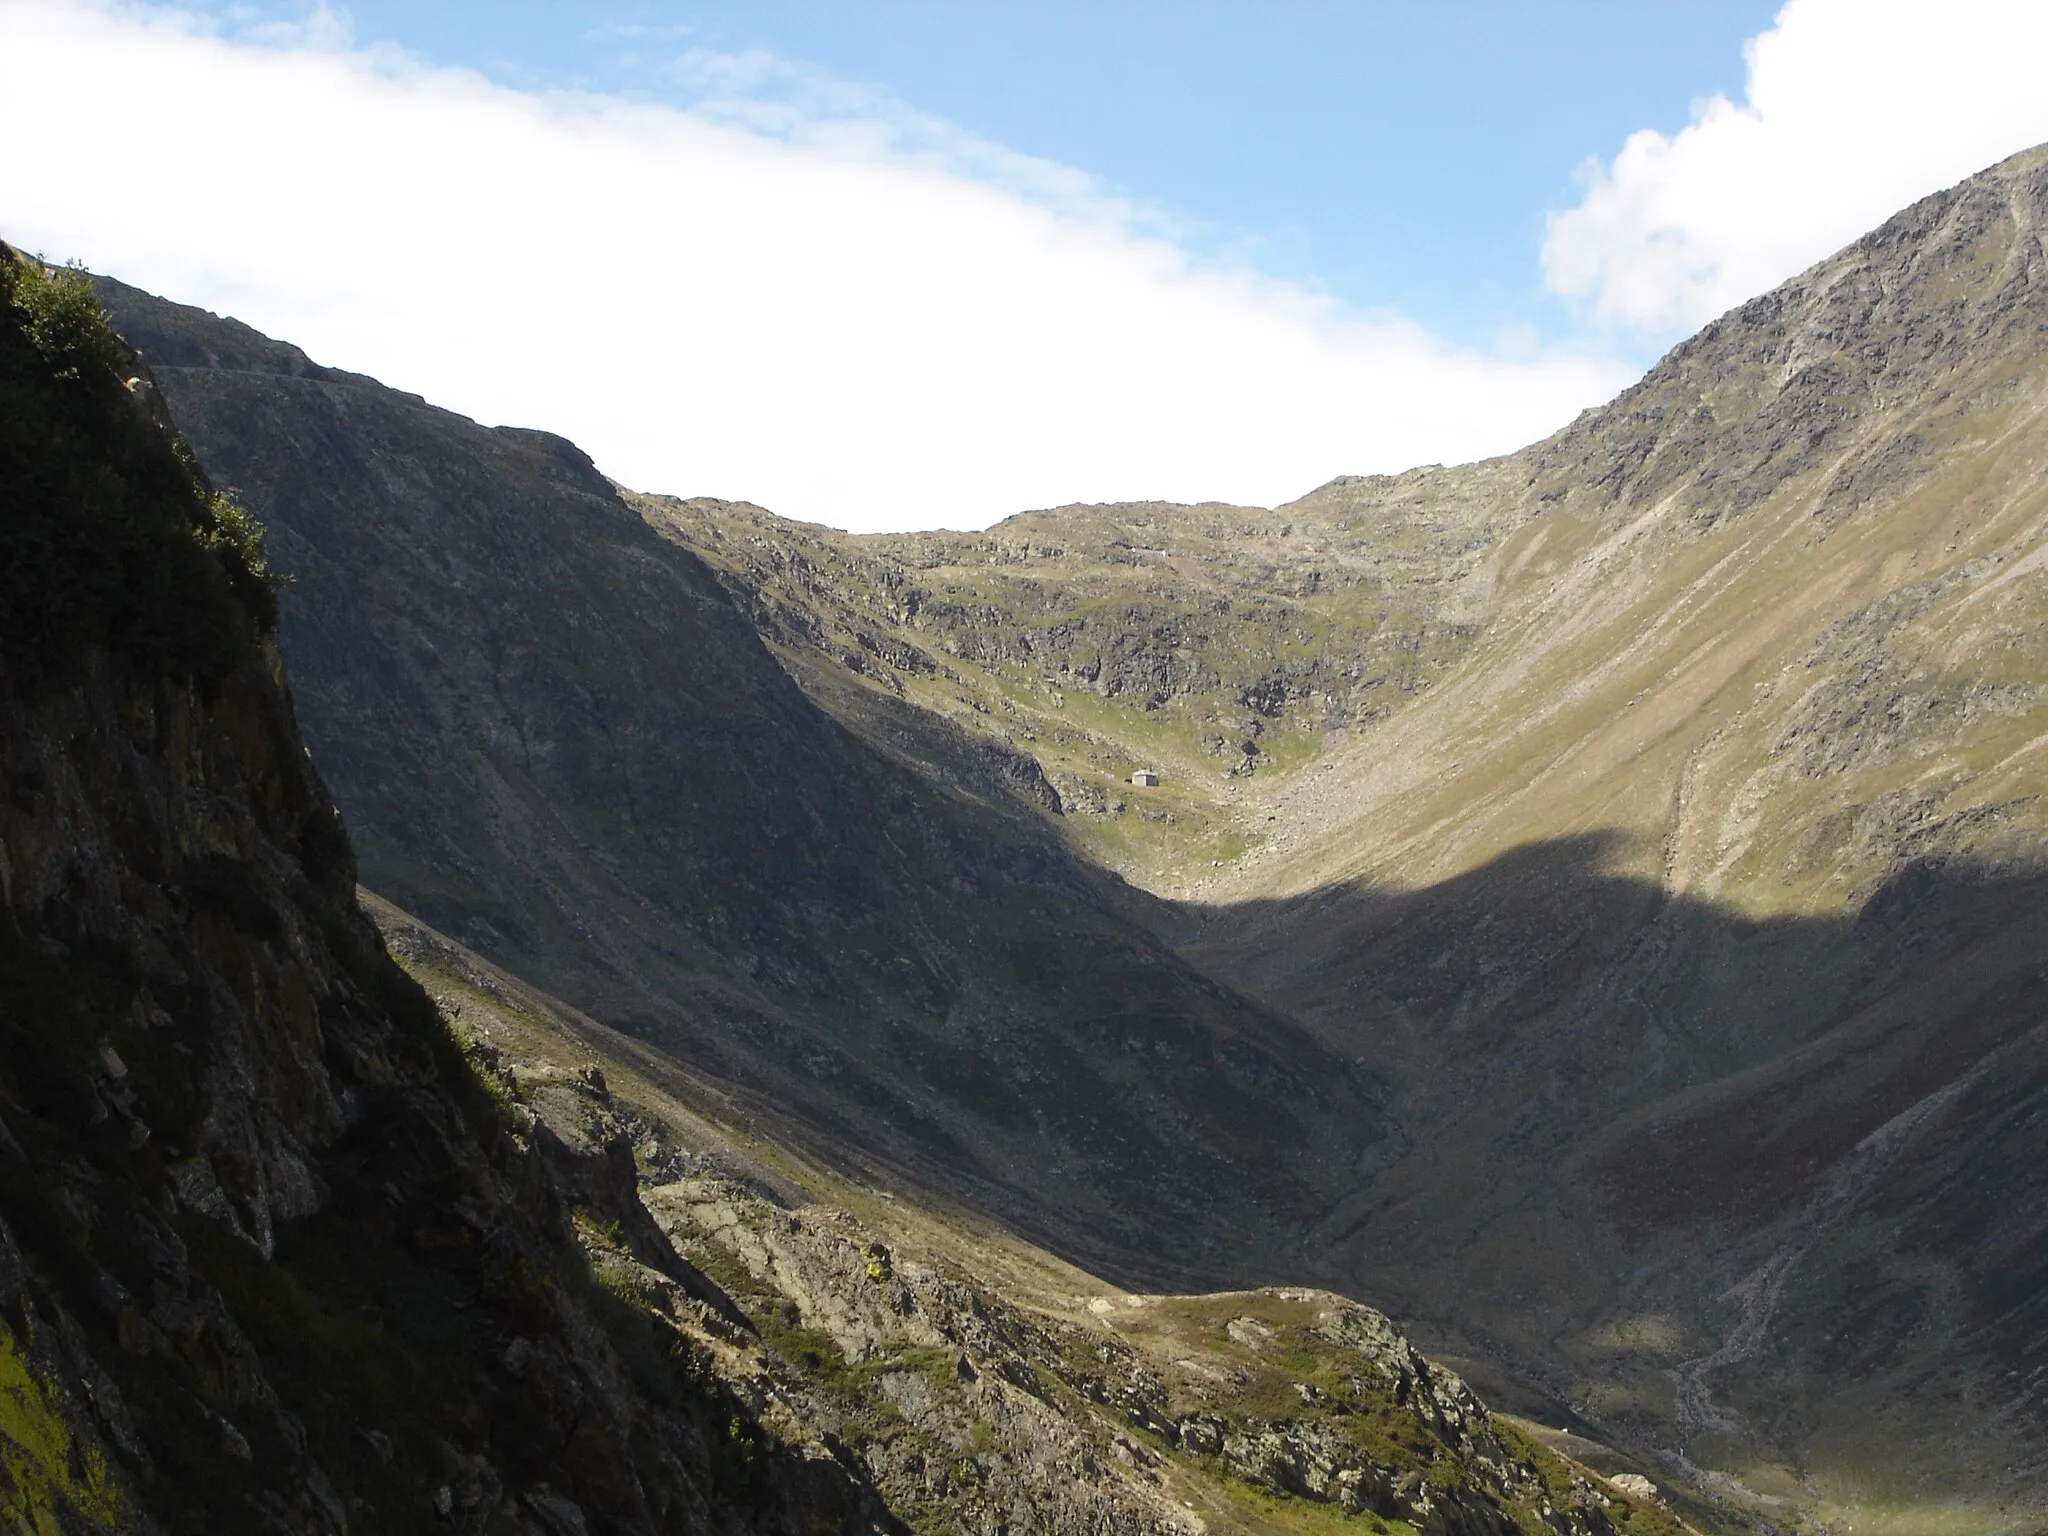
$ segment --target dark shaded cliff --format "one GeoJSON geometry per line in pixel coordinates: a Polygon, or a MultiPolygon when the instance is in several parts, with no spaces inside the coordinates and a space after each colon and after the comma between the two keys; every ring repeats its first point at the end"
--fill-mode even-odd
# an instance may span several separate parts
{"type": "MultiPolygon", "coordinates": [[[[300,742],[277,660],[260,551],[165,427],[147,375],[108,335],[82,279],[31,267],[0,246],[0,532],[13,586],[33,553],[33,582],[0,615],[0,1522],[31,1532],[660,1531],[867,1530],[888,1522],[857,1469],[783,1450],[676,1336],[592,1282],[553,1169],[473,1076],[422,991],[391,963],[356,902],[349,840],[300,742]]],[[[692,1273],[664,1242],[643,1257],[687,1280],[692,1273]]]]}

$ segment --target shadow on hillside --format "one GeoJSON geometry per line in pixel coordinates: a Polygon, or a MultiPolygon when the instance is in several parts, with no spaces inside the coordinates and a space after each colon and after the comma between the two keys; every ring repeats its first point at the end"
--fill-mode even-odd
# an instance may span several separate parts
{"type": "MultiPolygon", "coordinates": [[[[1899,860],[1844,919],[1755,918],[1609,871],[1617,840],[1591,835],[1523,847],[1441,885],[1406,893],[1340,886],[1286,901],[1153,912],[1181,929],[1190,960],[1291,1018],[1382,1084],[1390,1138],[1303,1241],[1302,1272],[1465,1332],[1596,1314],[1648,1275],[1661,1304],[1729,1320],[1754,1303],[1762,1320],[1743,1369],[1792,1372],[1785,1380],[1894,1382],[1921,1393],[1930,1368],[1996,1381],[2024,1414],[2048,1414],[2029,1368],[2048,1376],[2048,865],[1980,838],[1975,852],[1929,849],[1899,860]]],[[[1272,1255],[1245,1254],[1243,1283],[1273,1279],[1272,1255]]]]}
{"type": "Polygon", "coordinates": [[[1613,846],[1599,835],[1527,847],[1428,891],[1333,889],[1295,901],[1216,909],[1161,906],[1073,858],[1017,798],[1022,762],[989,756],[894,704],[869,702],[853,730],[843,698],[802,692],[702,560],[645,525],[578,450],[542,434],[488,430],[199,313],[104,289],[211,474],[242,492],[290,572],[280,629],[305,737],[348,819],[369,885],[523,977],[731,1089],[853,1178],[922,1183],[1131,1288],[1334,1281],[1399,1265],[1440,1276],[1462,1261],[1476,1225],[1550,1181],[1571,1186],[1539,1240],[1587,1248],[1710,1223],[1742,1229],[1800,1209],[1878,1128],[1952,1087],[1915,1151],[1858,1200],[1892,1199],[1932,1252],[1962,1255],[1967,1302],[2031,1317],[2043,1294],[2044,1155],[2031,1157],[2048,1071],[2025,1052],[2042,1008],[2048,878],[2039,860],[1962,858],[1924,836],[1849,922],[1757,921],[1608,872],[1613,846]],[[1406,1189],[1398,1240],[1379,1200],[1406,1189]]]}
{"type": "Polygon", "coordinates": [[[1485,1117],[1497,1152],[1543,1160],[1583,1152],[1624,1231],[1701,1218],[1761,1222],[1884,1123],[2048,1018],[2048,863],[1940,852],[1900,860],[1845,919],[1758,918],[1611,872],[1618,839],[1600,832],[1518,848],[1452,880],[1410,893],[1341,885],[1284,901],[1155,912],[1196,965],[1305,1025],[1322,1044],[1381,1078],[1396,1122],[1485,1117]]]}
{"type": "Polygon", "coordinates": [[[1912,1433],[1940,1437],[1962,1392],[2039,1431],[2048,1408],[2048,862],[1980,815],[1970,849],[1941,846],[1936,827],[1837,919],[1758,918],[1613,872],[1620,840],[1604,833],[1524,846],[1445,883],[1407,893],[1342,885],[1291,900],[1206,907],[1154,903],[1149,914],[1201,970],[1228,979],[1378,1082],[1390,1129],[1293,1255],[1245,1252],[1239,1284],[1273,1283],[1280,1271],[1361,1295],[1490,1359],[1487,1385],[1534,1412],[1553,1413],[1559,1343],[1578,1337],[1579,1369],[1606,1370],[1589,1331],[1640,1311],[1684,1319],[1710,1386],[1780,1444],[1796,1444],[1839,1413],[1830,1393],[1917,1404],[1927,1415],[1912,1433]]]}

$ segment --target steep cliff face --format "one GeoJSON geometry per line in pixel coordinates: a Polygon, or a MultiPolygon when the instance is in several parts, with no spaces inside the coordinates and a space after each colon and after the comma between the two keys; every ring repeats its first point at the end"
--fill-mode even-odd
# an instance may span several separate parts
{"type": "Polygon", "coordinates": [[[571,445],[538,433],[486,429],[207,315],[102,283],[119,328],[143,353],[210,470],[261,512],[277,562],[295,578],[281,598],[281,632],[309,741],[355,831],[368,885],[594,1014],[759,1091],[762,1113],[792,1113],[841,1146],[891,1161],[1134,1279],[1216,1280],[1246,1248],[1281,1246],[1376,1130],[1376,1113],[1343,1064],[1287,1022],[1192,971],[1125,913],[1115,888],[1074,859],[1002,771],[1014,753],[935,779],[839,725],[778,665],[704,563],[634,511],[571,445]]]}
{"type": "MultiPolygon", "coordinates": [[[[622,1308],[591,1279],[554,1172],[472,1076],[424,994],[392,964],[356,904],[350,843],[299,739],[273,641],[260,555],[162,424],[147,375],[111,341],[81,279],[43,273],[0,247],[0,482],[10,560],[33,551],[39,596],[0,611],[6,663],[0,682],[0,1504],[10,1529],[30,1531],[491,1531],[868,1529],[889,1524],[860,1470],[783,1450],[670,1331],[622,1308]],[[148,559],[183,579],[153,581],[148,559]]],[[[665,1245],[650,1260],[690,1273],[665,1245]]]]}

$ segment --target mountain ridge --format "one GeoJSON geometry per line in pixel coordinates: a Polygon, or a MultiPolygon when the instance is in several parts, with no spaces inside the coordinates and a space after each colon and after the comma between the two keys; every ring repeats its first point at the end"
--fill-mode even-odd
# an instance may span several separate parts
{"type": "MultiPolygon", "coordinates": [[[[169,426],[149,370],[108,332],[84,278],[0,253],[0,540],[34,554],[40,597],[0,612],[0,1525],[35,1536],[451,1530],[483,1536],[589,1536],[589,1532],[821,1533],[1090,1528],[1130,1536],[1305,1532],[1344,1522],[1434,1536],[1683,1531],[1653,1495],[1580,1468],[1500,1419],[1368,1309],[1317,1292],[1121,1299],[1126,1311],[1173,1318],[1169,1344],[1002,1293],[947,1253],[1000,1256],[1009,1275],[1100,1293],[1099,1283],[995,1229],[908,1207],[888,1219],[948,1252],[895,1251],[818,1194],[853,1192],[844,1177],[722,1123],[714,1091],[358,890],[351,842],[293,721],[262,542],[169,426]],[[1164,1354],[1201,1366],[1197,1385],[1167,1393],[1164,1354]]],[[[588,468],[542,442],[572,477],[588,468]]]]}
{"type": "Polygon", "coordinates": [[[295,349],[209,351],[210,322],[102,284],[202,452],[266,516],[278,559],[297,573],[280,611],[305,731],[359,830],[366,881],[389,898],[595,1013],[771,1093],[839,1140],[979,1192],[977,1199],[1114,1267],[1153,1252],[1151,1280],[1217,1278],[1252,1230],[1280,1236],[1284,1212],[1308,1201],[1332,1150],[1371,1133],[1372,1115],[1340,1064],[1290,1026],[1181,964],[1012,794],[999,769],[929,779],[840,725],[777,665],[704,565],[633,513],[583,461],[353,382],[312,377],[295,349]],[[1241,1122],[1301,1125],[1285,1161],[1247,1160],[1241,1122]],[[1101,1242],[1097,1230],[1150,1228],[1158,1240],[1101,1242]],[[1208,1205],[1217,1188],[1243,1195],[1227,1214],[1208,1205]]]}
{"type": "MultiPolygon", "coordinates": [[[[1288,508],[1070,508],[1022,515],[981,535],[840,536],[736,504],[623,495],[656,542],[692,552],[691,603],[731,602],[804,702],[921,817],[971,801],[974,831],[895,867],[969,902],[1022,869],[1188,988],[1300,1063],[1251,1093],[1297,1114],[1302,1083],[1330,1097],[1294,1130],[1233,1144],[1219,1107],[1204,1121],[1238,1168],[1293,1157],[1280,1208],[1212,1176],[1185,1187],[1252,1225],[1214,1251],[1213,1278],[1250,1261],[1390,1300],[1438,1348],[1491,1361],[1607,1438],[1650,1449],[1768,1519],[2025,1520],[2042,1499],[2034,1299],[2043,1294],[2034,1133],[2039,886],[2040,564],[2044,152],[2031,151],[1934,197],[1676,349],[1638,386],[1534,448],[1483,464],[1329,483],[1288,508]],[[1036,851],[992,880],[979,860],[997,845],[1036,851]],[[1164,770],[1157,792],[1127,783],[1136,767],[1164,770]]],[[[262,508],[286,548],[298,517],[282,478],[298,386],[207,363],[203,345],[163,385],[204,457],[262,508]]],[[[1058,1183],[1017,1190],[1043,1236],[1114,1266],[1148,1239],[1119,1220],[1154,1193],[1124,1174],[1174,1145],[1180,1130],[1131,1157],[1095,1147],[1098,1203],[1042,1225],[1058,1183]]],[[[1060,1060],[1112,1102],[1188,1039],[1135,1006],[1060,1060]]],[[[108,287],[107,301],[148,354],[217,323],[108,287]]],[[[1001,984],[1044,997],[1086,948],[1062,919],[1001,984]]],[[[306,675],[354,679],[416,665],[373,623],[306,675]]],[[[1011,1085],[967,1095],[954,1080],[952,1135],[995,1146],[1011,1085]]],[[[669,1042],[715,1063],[744,1017],[669,1042]]],[[[368,837],[419,837],[402,809],[363,806],[368,837]]],[[[878,796],[826,796],[832,826],[871,820],[878,796]]],[[[810,923],[754,892],[764,941],[810,923]]],[[[357,516],[392,517],[389,486],[356,476],[357,516]]],[[[743,783],[722,804],[779,817],[778,795],[743,783]]],[[[783,1073],[801,1113],[848,1097],[783,1073]]],[[[459,894],[427,909],[458,930],[483,904],[459,894]]],[[[827,1135],[876,1133],[841,1107],[827,1135]]],[[[866,1038],[862,1049],[907,1055],[905,1037],[866,1038]]]]}

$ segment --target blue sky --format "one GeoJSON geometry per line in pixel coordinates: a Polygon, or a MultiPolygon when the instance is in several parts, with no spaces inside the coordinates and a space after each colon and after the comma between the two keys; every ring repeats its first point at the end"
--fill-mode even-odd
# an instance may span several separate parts
{"type": "MultiPolygon", "coordinates": [[[[757,53],[884,93],[1017,151],[1082,169],[1164,218],[1187,246],[1323,289],[1360,308],[1391,307],[1457,343],[1491,347],[1509,327],[1530,326],[1552,341],[1571,331],[1572,311],[1545,288],[1539,258],[1547,212],[1571,203],[1579,171],[1639,128],[1683,129],[1696,101],[1743,87],[1743,42],[1770,26],[1778,0],[1352,0],[1043,0],[1034,4],[821,0],[619,6],[526,0],[491,5],[360,0],[346,8],[359,39],[391,39],[437,62],[470,65],[511,84],[580,86],[693,104],[713,91],[669,67],[692,48],[736,56],[757,53]]],[[[754,85],[764,95],[803,90],[804,70],[754,85]]],[[[1621,341],[1638,354],[1666,337],[1621,341]]]]}
{"type": "Polygon", "coordinates": [[[2034,0],[1851,0],[1457,3],[934,3],[446,4],[368,0],[346,8],[165,0],[0,0],[0,142],[53,148],[0,158],[0,237],[227,315],[477,419],[560,431],[620,481],[649,491],[728,497],[845,528],[978,527],[1013,512],[1072,501],[1221,499],[1274,506],[1331,478],[1511,452],[1615,395],[1668,345],[1852,240],[1909,202],[2048,137],[2048,6],[2034,0]]]}

